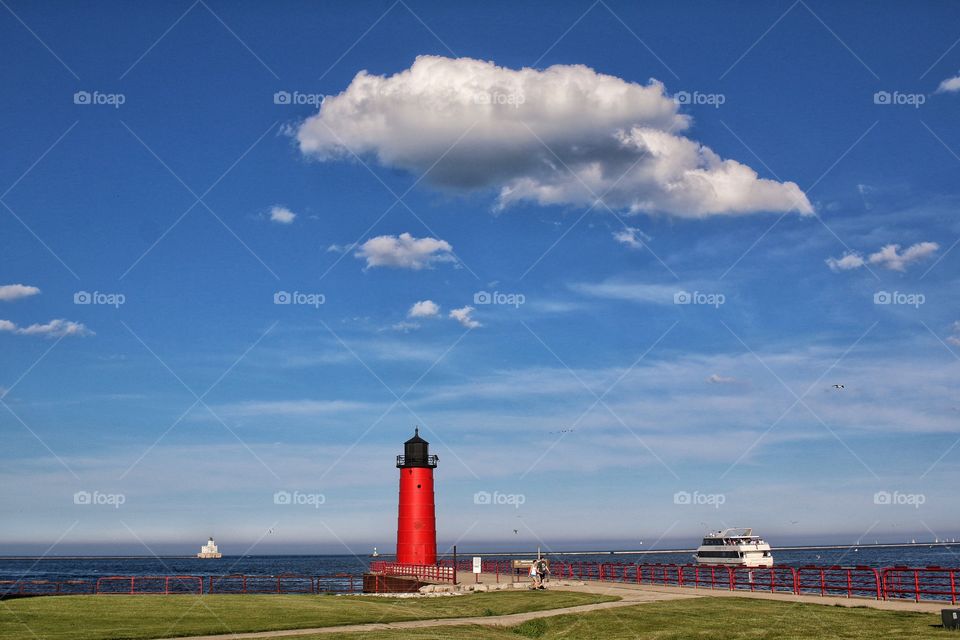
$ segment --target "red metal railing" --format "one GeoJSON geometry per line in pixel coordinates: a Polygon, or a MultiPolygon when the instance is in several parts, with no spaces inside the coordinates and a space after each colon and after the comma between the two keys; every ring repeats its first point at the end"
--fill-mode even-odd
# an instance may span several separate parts
{"type": "Polygon", "coordinates": [[[766,592],[778,592],[797,593],[796,585],[797,581],[796,570],[791,567],[771,567],[763,568],[731,567],[731,590],[744,590],[766,592]]]}
{"type": "Polygon", "coordinates": [[[833,566],[829,567],[813,566],[805,566],[796,569],[796,593],[811,595],[853,597],[861,597],[883,599],[882,583],[879,570],[867,566],[847,567],[833,566]]]}
{"type": "Polygon", "coordinates": [[[371,562],[370,571],[393,576],[409,576],[424,580],[436,582],[455,582],[456,570],[453,566],[437,565],[420,565],[379,561],[371,562]]]}
{"type": "Polygon", "coordinates": [[[151,594],[203,594],[203,578],[198,576],[109,576],[96,579],[95,594],[124,594],[128,595],[151,594]]]}
{"type": "Polygon", "coordinates": [[[0,580],[0,597],[15,595],[79,595],[95,593],[95,582],[90,580],[69,579],[71,580],[0,580]]]}
{"type": "Polygon", "coordinates": [[[927,600],[948,600],[955,605],[958,600],[958,587],[960,587],[960,569],[931,566],[923,568],[895,567],[882,569],[882,582],[884,599],[912,599],[916,601],[927,600]]]}
{"type": "Polygon", "coordinates": [[[917,601],[947,601],[956,604],[960,598],[960,568],[927,567],[923,568],[899,567],[876,569],[871,567],[807,566],[797,568],[782,566],[763,568],[729,567],[720,565],[674,564],[642,564],[575,562],[553,562],[550,567],[554,577],[560,578],[617,582],[632,582],[639,584],[763,592],[791,593],[799,595],[811,595],[870,598],[877,599],[911,599],[917,601]]]}
{"type": "Polygon", "coordinates": [[[325,576],[312,576],[292,574],[273,576],[239,574],[218,576],[106,576],[95,579],[59,580],[0,580],[0,597],[55,595],[163,595],[217,593],[222,594],[299,594],[354,593],[362,590],[362,577],[353,574],[339,573],[325,576]]]}

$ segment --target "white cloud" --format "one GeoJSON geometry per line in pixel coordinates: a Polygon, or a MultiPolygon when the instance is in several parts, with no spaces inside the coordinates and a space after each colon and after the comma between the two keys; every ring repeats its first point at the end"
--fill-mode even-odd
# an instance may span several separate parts
{"type": "Polygon", "coordinates": [[[10,321],[0,319],[0,331],[10,332],[21,335],[37,335],[51,337],[82,336],[95,335],[86,326],[80,323],[63,319],[54,319],[45,324],[33,324],[26,327],[19,327],[14,323],[10,321]]]}
{"type": "Polygon", "coordinates": [[[0,301],[11,301],[39,294],[41,290],[35,286],[31,286],[20,284],[11,284],[9,285],[0,285],[0,301]]]}
{"type": "Polygon", "coordinates": [[[343,93],[325,98],[319,111],[295,131],[302,153],[324,160],[370,154],[383,165],[426,175],[425,180],[435,186],[460,190],[490,188],[498,190],[498,209],[523,200],[546,205],[592,206],[600,193],[609,206],[634,212],[661,212],[689,218],[770,211],[812,213],[814,209],[796,183],[761,179],[753,169],[733,160],[724,160],[707,147],[675,133],[689,128],[690,120],[656,79],[644,85],[599,73],[583,65],[557,65],[544,69],[510,69],[476,59],[419,56],[410,68],[387,78],[360,71],[343,93]]]}
{"type": "Polygon", "coordinates": [[[420,324],[415,322],[402,321],[394,324],[389,327],[394,331],[405,333],[409,333],[410,331],[415,330],[420,328],[420,324]]]}
{"type": "Polygon", "coordinates": [[[944,92],[955,93],[960,91],[960,75],[951,77],[944,80],[940,83],[936,91],[938,93],[946,93],[944,92]]]}
{"type": "Polygon", "coordinates": [[[434,238],[415,238],[408,233],[403,233],[398,236],[385,235],[372,238],[360,245],[354,255],[359,258],[366,258],[367,268],[380,267],[406,268],[416,270],[427,268],[438,262],[457,262],[452,253],[452,246],[446,241],[434,238]]]}
{"type": "Polygon", "coordinates": [[[285,207],[280,205],[276,205],[270,208],[270,220],[273,222],[287,225],[292,224],[297,216],[297,214],[285,207]]]}
{"type": "Polygon", "coordinates": [[[736,378],[723,376],[718,374],[712,374],[707,378],[707,382],[713,384],[733,384],[737,382],[736,378]]]}
{"type": "Polygon", "coordinates": [[[957,321],[952,324],[951,331],[954,335],[949,336],[946,340],[947,342],[956,346],[960,346],[960,321],[957,321]]]}
{"type": "Polygon", "coordinates": [[[623,229],[612,234],[616,241],[632,249],[638,249],[643,247],[643,242],[651,239],[639,229],[634,227],[627,226],[623,229]]]}
{"type": "Polygon", "coordinates": [[[471,306],[466,306],[461,308],[450,310],[449,317],[456,320],[465,327],[471,329],[477,328],[483,326],[480,322],[472,318],[472,313],[476,310],[471,306]]]}
{"type": "Polygon", "coordinates": [[[912,245],[900,253],[900,244],[887,244],[877,252],[870,255],[869,260],[871,264],[877,264],[891,270],[904,271],[909,264],[931,256],[940,248],[936,242],[922,242],[912,245]]]}
{"type": "Polygon", "coordinates": [[[632,282],[616,279],[593,283],[576,283],[569,285],[570,289],[575,292],[592,297],[645,303],[664,304],[674,304],[674,296],[682,287],[676,286],[632,282]]]}
{"type": "Polygon", "coordinates": [[[422,300],[424,301],[419,301],[412,305],[407,314],[408,317],[413,318],[417,318],[434,317],[438,315],[440,311],[440,307],[434,302],[430,300],[422,300]]]}
{"type": "Polygon", "coordinates": [[[831,257],[826,259],[826,263],[832,271],[842,271],[856,269],[862,267],[865,263],[863,256],[855,252],[846,253],[839,259],[831,257]]]}
{"type": "Polygon", "coordinates": [[[921,242],[910,246],[901,252],[899,244],[886,244],[879,250],[869,255],[866,259],[858,252],[851,252],[844,254],[840,259],[828,257],[825,261],[832,271],[840,271],[857,269],[863,267],[866,263],[877,265],[890,270],[899,271],[905,271],[908,266],[931,256],[939,250],[938,242],[921,242]]]}

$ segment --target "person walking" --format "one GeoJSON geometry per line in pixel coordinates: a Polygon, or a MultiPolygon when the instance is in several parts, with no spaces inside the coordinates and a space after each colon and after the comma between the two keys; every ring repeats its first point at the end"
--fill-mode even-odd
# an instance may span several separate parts
{"type": "Polygon", "coordinates": [[[549,573],[549,568],[547,563],[544,559],[540,559],[534,563],[538,578],[538,589],[545,589],[545,581],[549,573]]]}

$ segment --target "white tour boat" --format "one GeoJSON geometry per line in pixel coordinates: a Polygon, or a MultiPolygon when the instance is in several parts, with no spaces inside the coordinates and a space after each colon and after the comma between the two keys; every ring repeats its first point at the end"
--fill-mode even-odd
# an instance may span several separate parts
{"type": "Polygon", "coordinates": [[[773,559],[770,545],[760,537],[753,535],[751,528],[732,528],[706,535],[695,555],[698,564],[714,564],[734,566],[757,567],[773,567],[773,559]]]}

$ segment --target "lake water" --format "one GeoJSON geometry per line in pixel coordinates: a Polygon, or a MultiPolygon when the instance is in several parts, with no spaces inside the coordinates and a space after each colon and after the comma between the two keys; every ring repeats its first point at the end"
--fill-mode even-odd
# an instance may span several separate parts
{"type": "MultiPolygon", "coordinates": [[[[215,560],[186,557],[86,558],[32,558],[0,559],[0,580],[26,579],[73,579],[120,575],[189,575],[202,576],[231,574],[264,575],[292,574],[322,576],[344,573],[359,575],[365,571],[371,559],[349,555],[272,555],[268,556],[228,556],[215,560]]],[[[920,544],[893,548],[860,547],[859,549],[774,551],[776,565],[798,566],[809,565],[831,565],[885,567],[900,565],[919,567],[933,566],[960,567],[960,543],[951,547],[931,547],[920,544]]],[[[566,562],[601,562],[690,564],[694,560],[688,551],[665,554],[622,554],[562,555],[555,558],[566,562]]],[[[487,554],[484,559],[509,559],[519,557],[487,554]]],[[[462,553],[459,558],[468,559],[471,553],[462,553]]],[[[392,560],[392,556],[382,556],[383,560],[392,560]]]]}

